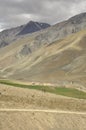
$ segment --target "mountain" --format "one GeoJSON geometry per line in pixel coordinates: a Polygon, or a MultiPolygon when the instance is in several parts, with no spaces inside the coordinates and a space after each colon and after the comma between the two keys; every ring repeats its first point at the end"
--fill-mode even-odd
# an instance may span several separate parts
{"type": "Polygon", "coordinates": [[[17,39],[16,36],[21,30],[22,30],[23,26],[19,26],[21,27],[18,27],[10,29],[5,30],[1,32],[0,33],[0,48],[4,47],[9,44],[13,41],[17,39]]]}
{"type": "Polygon", "coordinates": [[[46,23],[42,23],[31,21],[28,23],[24,25],[14,28],[2,31],[0,34],[0,48],[1,48],[9,44],[23,36],[32,34],[32,33],[35,35],[36,34],[35,38],[35,42],[41,44],[49,43],[47,44],[49,44],[53,42],[63,38],[69,35],[77,32],[85,28],[86,28],[86,13],[82,13],[80,14],[75,16],[67,20],[60,23],[58,23],[55,25],[50,26],[50,25],[46,23]],[[37,32],[38,33],[34,33],[32,32],[37,32]],[[41,30],[43,31],[40,31],[41,30]]]}
{"type": "MultiPolygon", "coordinates": [[[[3,78],[9,79],[13,79],[30,82],[34,82],[34,83],[38,82],[41,84],[48,83],[52,84],[56,86],[61,86],[72,87],[80,89],[86,90],[86,13],[84,13],[73,17],[67,20],[52,26],[48,28],[30,35],[29,34],[25,35],[25,34],[21,37],[14,41],[9,45],[4,48],[0,49],[0,77],[3,78]]],[[[23,35],[22,29],[20,29],[22,33],[23,35]]],[[[18,31],[17,35],[20,35],[18,31]]]]}
{"type": "Polygon", "coordinates": [[[49,44],[60,39],[62,39],[67,36],[77,32],[86,28],[86,13],[82,13],[80,14],[75,16],[67,20],[52,26],[48,29],[47,29],[43,32],[39,34],[36,38],[36,41],[37,39],[39,43],[40,41],[43,45],[43,43],[48,43],[49,44]]]}
{"type": "Polygon", "coordinates": [[[41,23],[30,21],[30,22],[26,24],[19,34],[20,35],[22,35],[35,32],[39,31],[46,28],[50,27],[50,25],[45,23],[41,23]]]}
{"type": "Polygon", "coordinates": [[[42,23],[31,21],[30,22],[24,25],[14,28],[2,31],[1,33],[0,31],[0,48],[4,47],[5,46],[18,39],[18,37],[19,39],[21,35],[30,34],[41,30],[46,28],[50,27],[50,25],[46,23],[42,23]]]}

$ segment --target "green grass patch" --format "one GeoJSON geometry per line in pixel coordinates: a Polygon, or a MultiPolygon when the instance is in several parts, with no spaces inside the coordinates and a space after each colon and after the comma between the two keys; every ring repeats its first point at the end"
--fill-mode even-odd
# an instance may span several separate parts
{"type": "Polygon", "coordinates": [[[70,88],[56,87],[45,86],[35,85],[28,85],[16,83],[6,80],[0,80],[0,83],[3,84],[9,85],[12,86],[24,88],[33,89],[40,90],[40,91],[53,93],[59,95],[61,95],[69,97],[77,98],[82,99],[86,99],[86,93],[78,90],[76,89],[70,88]]]}

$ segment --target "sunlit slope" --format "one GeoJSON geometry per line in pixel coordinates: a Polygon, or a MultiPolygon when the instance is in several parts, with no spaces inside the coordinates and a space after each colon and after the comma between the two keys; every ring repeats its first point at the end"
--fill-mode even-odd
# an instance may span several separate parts
{"type": "Polygon", "coordinates": [[[64,130],[83,130],[81,129],[85,130],[86,128],[86,115],[69,114],[63,114],[53,113],[55,114],[51,113],[37,112],[0,112],[0,125],[1,123],[0,128],[2,130],[15,130],[15,129],[19,130],[23,129],[21,130],[29,130],[27,129],[36,130],[64,130]]]}
{"type": "Polygon", "coordinates": [[[26,36],[25,37],[20,39],[7,47],[3,48],[0,52],[0,76],[6,78],[13,78],[20,80],[24,80],[36,82],[47,82],[55,84],[64,85],[62,86],[70,85],[74,87],[80,87],[85,88],[86,84],[86,29],[75,34],[69,36],[61,40],[55,42],[51,44],[47,44],[47,43],[39,45],[35,41],[34,36],[30,37],[26,36]]]}

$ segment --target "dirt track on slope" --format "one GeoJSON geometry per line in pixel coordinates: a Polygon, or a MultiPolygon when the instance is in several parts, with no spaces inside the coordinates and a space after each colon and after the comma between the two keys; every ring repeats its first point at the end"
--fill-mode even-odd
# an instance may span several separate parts
{"type": "Polygon", "coordinates": [[[44,109],[0,109],[0,112],[37,112],[50,113],[56,113],[67,114],[71,114],[82,115],[86,115],[86,112],[80,112],[74,111],[76,112],[72,111],[67,111],[55,110],[51,109],[53,110],[46,109],[42,110],[44,109]]]}

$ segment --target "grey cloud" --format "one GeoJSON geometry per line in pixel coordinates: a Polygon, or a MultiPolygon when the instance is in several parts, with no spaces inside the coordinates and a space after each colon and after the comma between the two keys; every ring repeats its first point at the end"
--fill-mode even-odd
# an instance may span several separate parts
{"type": "Polygon", "coordinates": [[[4,24],[0,25],[1,30],[3,28],[9,28],[11,27],[20,25],[26,23],[31,20],[47,22],[53,24],[69,18],[70,17],[79,13],[84,12],[86,11],[86,0],[4,0],[0,0],[0,23],[2,23],[4,24]]]}

